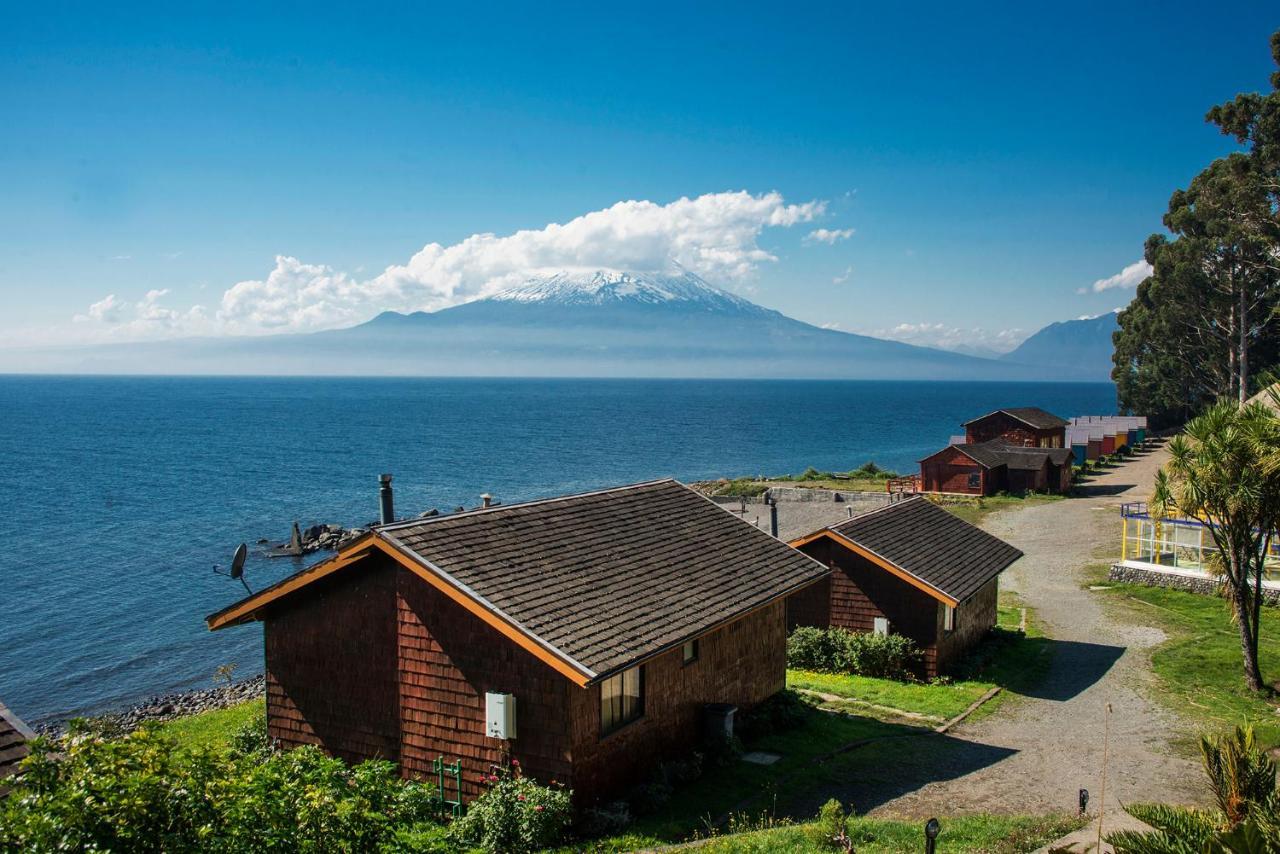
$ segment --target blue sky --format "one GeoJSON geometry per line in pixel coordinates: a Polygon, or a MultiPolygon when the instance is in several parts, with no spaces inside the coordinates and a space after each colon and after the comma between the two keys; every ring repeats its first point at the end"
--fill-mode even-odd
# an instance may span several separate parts
{"type": "Polygon", "coordinates": [[[0,332],[12,343],[311,328],[353,320],[380,307],[433,308],[486,292],[514,271],[510,243],[467,240],[473,234],[532,232],[518,259],[595,261],[641,226],[646,249],[665,253],[674,239],[714,282],[806,321],[885,335],[904,324],[931,328],[893,333],[916,341],[1006,345],[1050,321],[1107,311],[1129,300],[1132,289],[1089,290],[1137,261],[1172,192],[1232,145],[1202,120],[1206,108],[1243,90],[1263,89],[1272,70],[1266,42],[1280,15],[1270,4],[1072,4],[787,6],[723,4],[444,7],[207,6],[7,8],[0,40],[0,296],[0,332]],[[590,253],[546,227],[600,211],[605,229],[581,228],[590,253]],[[670,203],[708,196],[688,217],[670,203]],[[412,256],[436,242],[446,263],[412,256]],[[626,199],[653,205],[613,208],[626,199]]]}

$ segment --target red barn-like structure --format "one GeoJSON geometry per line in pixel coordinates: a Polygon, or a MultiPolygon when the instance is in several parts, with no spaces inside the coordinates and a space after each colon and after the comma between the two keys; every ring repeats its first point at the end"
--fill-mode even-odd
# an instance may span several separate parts
{"type": "Polygon", "coordinates": [[[965,423],[966,443],[977,444],[1000,439],[1011,445],[1028,447],[1055,448],[1067,447],[1065,439],[1068,421],[1037,407],[1021,407],[997,410],[965,423]]]}

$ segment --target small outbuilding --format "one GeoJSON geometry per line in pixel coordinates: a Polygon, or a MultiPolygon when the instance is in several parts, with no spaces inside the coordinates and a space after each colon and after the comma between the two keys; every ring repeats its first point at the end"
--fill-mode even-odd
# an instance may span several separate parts
{"type": "Polygon", "coordinates": [[[264,628],[268,732],[282,746],[313,744],[350,761],[378,757],[398,762],[403,775],[434,778],[435,763],[461,761],[461,795],[466,801],[480,793],[490,767],[518,760],[527,774],[571,786],[579,803],[597,801],[643,780],[656,761],[693,750],[701,736],[709,704],[729,704],[744,712],[785,687],[786,598],[823,579],[829,569],[672,479],[582,494],[378,526],[334,556],[208,617],[211,630],[259,620],[264,628]]]}
{"type": "Polygon", "coordinates": [[[852,631],[902,634],[914,640],[924,654],[924,676],[930,678],[953,668],[997,621],[998,576],[1023,554],[1013,546],[956,517],[924,497],[913,497],[857,516],[794,541],[791,545],[832,568],[831,576],[789,597],[787,607],[788,631],[800,626],[839,627],[852,631]]]}
{"type": "Polygon", "coordinates": [[[1001,438],[975,444],[953,444],[920,461],[920,491],[928,493],[987,496],[1003,492],[1019,493],[1026,492],[1066,493],[1071,489],[1073,473],[1073,455],[1070,448],[1042,448],[1011,445],[1001,438]]]}
{"type": "Polygon", "coordinates": [[[4,704],[0,702],[0,797],[8,791],[5,779],[17,773],[19,764],[30,753],[28,743],[36,734],[15,714],[8,709],[4,704]]]}
{"type": "Polygon", "coordinates": [[[965,423],[966,443],[975,444],[998,440],[1017,446],[1048,448],[1066,448],[1065,432],[1070,422],[1037,407],[1018,407],[997,410],[965,423]]]}

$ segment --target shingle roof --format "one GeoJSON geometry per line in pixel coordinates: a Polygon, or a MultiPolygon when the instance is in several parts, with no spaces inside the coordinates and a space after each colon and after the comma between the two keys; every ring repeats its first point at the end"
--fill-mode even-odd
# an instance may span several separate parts
{"type": "Polygon", "coordinates": [[[1050,429],[1069,426],[1068,421],[1037,407],[1016,407],[1000,409],[964,423],[964,427],[998,414],[1003,413],[1036,429],[1050,429]]]}
{"type": "Polygon", "coordinates": [[[968,523],[923,497],[914,497],[858,516],[830,528],[840,536],[867,550],[957,602],[963,602],[1023,555],[1019,549],[968,523]]]}
{"type": "Polygon", "coordinates": [[[1061,466],[1073,458],[1070,448],[1045,448],[1020,446],[1011,444],[1002,439],[994,439],[980,443],[952,445],[943,450],[954,449],[963,453],[985,468],[995,468],[1002,465],[1019,470],[1036,470],[1042,468],[1047,457],[1055,466],[1061,466]]]}
{"type": "MultiPolygon", "coordinates": [[[[441,578],[457,591],[592,679],[606,675],[819,580],[830,570],[674,480],[662,480],[595,492],[388,525],[376,529],[372,537],[441,578]]],[[[231,624],[225,615],[242,613],[301,587],[295,584],[279,595],[267,589],[208,618],[212,627],[231,624]]],[[[335,558],[340,562],[363,546],[358,540],[335,558]]],[[[297,575],[317,574],[315,566],[297,575]]]]}
{"type": "Polygon", "coordinates": [[[2,779],[16,772],[18,763],[29,754],[27,741],[35,737],[33,732],[15,715],[0,702],[0,795],[6,790],[2,779]]]}

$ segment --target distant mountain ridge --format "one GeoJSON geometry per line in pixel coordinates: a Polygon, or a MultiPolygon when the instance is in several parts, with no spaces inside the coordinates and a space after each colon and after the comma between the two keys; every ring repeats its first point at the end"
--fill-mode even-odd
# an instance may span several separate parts
{"type": "Polygon", "coordinates": [[[1033,334],[1012,351],[1001,357],[1005,361],[1031,366],[1062,369],[1067,368],[1099,381],[1109,380],[1113,364],[1113,333],[1119,329],[1116,312],[1109,312],[1100,316],[1052,323],[1033,334]]]}
{"type": "Polygon", "coordinates": [[[350,376],[492,376],[830,378],[914,380],[974,380],[1083,379],[1060,366],[1052,371],[1011,361],[982,358],[813,326],[716,287],[686,269],[674,268],[666,271],[580,270],[537,276],[492,295],[434,312],[385,312],[358,326],[315,333],[251,337],[192,339],[43,351],[40,370],[74,373],[323,374],[350,376]]]}

